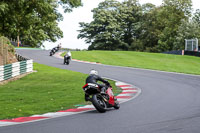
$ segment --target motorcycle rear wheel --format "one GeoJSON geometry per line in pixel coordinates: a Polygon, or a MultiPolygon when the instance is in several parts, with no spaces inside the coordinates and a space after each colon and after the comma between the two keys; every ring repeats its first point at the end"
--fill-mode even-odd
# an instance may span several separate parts
{"type": "Polygon", "coordinates": [[[107,105],[106,104],[102,97],[96,94],[94,96],[93,94],[91,101],[93,105],[94,105],[98,112],[99,111],[101,113],[107,112],[106,111],[107,105]]]}
{"type": "Polygon", "coordinates": [[[67,60],[66,64],[69,65],[69,60],[67,60]]]}

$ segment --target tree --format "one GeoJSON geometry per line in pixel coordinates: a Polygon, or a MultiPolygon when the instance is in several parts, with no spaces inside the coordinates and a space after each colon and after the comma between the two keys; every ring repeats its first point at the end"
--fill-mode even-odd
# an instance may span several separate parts
{"type": "Polygon", "coordinates": [[[157,7],[154,5],[150,3],[148,3],[143,5],[142,6],[143,14],[140,20],[142,26],[140,27],[139,42],[137,44],[139,45],[133,44],[132,44],[135,48],[135,50],[143,51],[154,52],[158,51],[157,48],[159,37],[163,28],[163,24],[159,21],[159,13],[161,9],[161,7],[157,7]]]}
{"type": "Polygon", "coordinates": [[[200,9],[197,9],[195,13],[194,14],[193,19],[192,17],[193,21],[197,22],[200,26],[200,9]]]}
{"type": "Polygon", "coordinates": [[[94,19],[93,21],[89,23],[85,23],[81,22],[80,24],[81,30],[79,30],[80,34],[79,33],[78,38],[86,38],[86,43],[91,43],[91,47],[90,45],[89,49],[97,49],[112,50],[116,49],[119,44],[120,43],[121,43],[119,32],[116,32],[120,30],[119,28],[120,28],[118,24],[118,19],[119,17],[117,12],[115,11],[117,10],[120,3],[114,0],[106,0],[98,5],[98,7],[92,10],[94,19]]]}
{"type": "Polygon", "coordinates": [[[76,8],[82,5],[81,0],[61,0],[57,2],[64,8],[64,12],[71,12],[73,8],[76,8]]]}
{"type": "Polygon", "coordinates": [[[185,45],[185,39],[191,39],[200,38],[200,24],[199,24],[197,20],[196,22],[195,16],[193,19],[186,21],[188,20],[182,20],[182,22],[178,29],[176,39],[175,43],[174,41],[173,49],[179,50],[183,50],[185,45]]]}
{"type": "Polygon", "coordinates": [[[79,35],[78,34],[78,38],[86,38],[86,43],[91,43],[91,45],[88,49],[99,49],[114,50],[119,49],[128,50],[132,43],[135,37],[139,35],[136,34],[138,29],[139,24],[138,23],[140,13],[139,12],[141,11],[138,2],[135,0],[131,0],[125,1],[121,3],[115,0],[106,0],[98,5],[98,7],[92,10],[94,20],[90,23],[80,23],[80,27],[82,28],[79,35]]]}
{"type": "MultiPolygon", "coordinates": [[[[139,41],[136,41],[139,37],[141,25],[142,11],[142,9],[137,0],[129,0],[122,2],[120,9],[119,7],[120,15],[120,22],[119,24],[121,28],[121,37],[124,43],[128,45],[127,49],[130,49],[131,45],[136,43],[139,41]]],[[[133,46],[132,48],[134,49],[133,46]]]]}
{"type": "Polygon", "coordinates": [[[183,19],[188,20],[191,15],[191,10],[192,4],[191,0],[164,0],[163,3],[159,16],[159,20],[162,24],[164,27],[164,28],[159,36],[158,47],[158,52],[166,51],[175,50],[173,46],[175,41],[176,41],[177,31],[180,24],[183,19]]]}
{"type": "Polygon", "coordinates": [[[81,5],[81,0],[59,0],[58,2],[54,0],[39,1],[31,0],[27,1],[23,0],[19,0],[15,1],[1,1],[0,3],[0,7],[2,7],[0,10],[0,19],[3,21],[0,21],[0,34],[1,34],[10,38],[15,38],[20,35],[20,40],[24,43],[31,46],[37,46],[42,44],[42,42],[47,40],[55,42],[55,41],[60,38],[64,36],[61,30],[58,26],[58,22],[62,20],[62,15],[58,12],[57,7],[58,9],[59,3],[64,8],[67,13],[68,10],[68,12],[72,10],[72,8],[77,7],[81,5]]]}
{"type": "MultiPolygon", "coordinates": [[[[183,20],[188,21],[191,15],[191,0],[163,0],[163,4],[157,7],[150,3],[145,4],[141,6],[137,0],[127,0],[121,3],[114,0],[107,0],[99,4],[97,8],[93,9],[93,16],[94,20],[89,23],[80,23],[81,30],[77,38],[85,38],[86,43],[91,43],[89,49],[95,49],[118,50],[120,49],[125,50],[147,51],[152,52],[160,52],[174,50],[179,49],[176,42],[176,38],[179,34],[180,26],[183,20]]],[[[196,15],[195,19],[199,20],[200,13],[196,11],[196,15]]]]}

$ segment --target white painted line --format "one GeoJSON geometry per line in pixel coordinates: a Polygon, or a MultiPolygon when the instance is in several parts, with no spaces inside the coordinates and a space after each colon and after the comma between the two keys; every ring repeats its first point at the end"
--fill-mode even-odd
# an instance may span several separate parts
{"type": "Polygon", "coordinates": [[[43,117],[52,117],[50,118],[61,116],[70,115],[75,113],[73,112],[51,112],[53,113],[48,113],[40,115],[33,115],[34,117],[38,116],[43,117]]]}
{"type": "Polygon", "coordinates": [[[138,90],[123,90],[123,92],[138,92],[138,90]]]}
{"type": "Polygon", "coordinates": [[[18,124],[18,122],[0,122],[0,127],[3,126],[11,125],[16,124],[18,124]]]}
{"type": "MultiPolygon", "coordinates": [[[[132,96],[134,94],[130,93],[128,94],[120,94],[116,96],[132,96]]],[[[117,97],[117,99],[118,99],[118,98],[117,97]]]]}
{"type": "Polygon", "coordinates": [[[125,85],[131,85],[123,82],[118,81],[117,83],[116,81],[116,86],[125,85]]]}
{"type": "Polygon", "coordinates": [[[96,108],[92,105],[85,105],[87,106],[79,107],[77,108],[96,108]]]}

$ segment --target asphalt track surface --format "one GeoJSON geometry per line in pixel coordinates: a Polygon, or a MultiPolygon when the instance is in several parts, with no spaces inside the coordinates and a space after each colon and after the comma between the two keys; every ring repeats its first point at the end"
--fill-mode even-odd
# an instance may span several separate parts
{"type": "Polygon", "coordinates": [[[64,60],[49,56],[49,51],[35,50],[17,50],[18,53],[39,63],[63,69],[67,69],[83,73],[88,73],[92,69],[98,70],[101,76],[107,77],[135,85],[142,89],[142,93],[136,98],[120,105],[122,107],[118,110],[111,110],[104,113],[99,113],[96,111],[91,111],[74,115],[67,116],[33,122],[22,124],[0,127],[0,133],[200,133],[200,76],[187,75],[181,74],[136,69],[103,65],[83,63],[72,61],[69,66],[63,65],[63,61],[64,60]]]}

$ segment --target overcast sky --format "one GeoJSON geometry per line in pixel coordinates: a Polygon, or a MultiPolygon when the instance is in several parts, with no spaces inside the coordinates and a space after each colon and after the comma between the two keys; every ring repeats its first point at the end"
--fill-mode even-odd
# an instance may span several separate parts
{"type": "MultiPolygon", "coordinates": [[[[92,17],[93,15],[91,11],[92,9],[97,7],[100,2],[105,1],[103,0],[82,0],[83,6],[72,10],[74,11],[70,13],[63,13],[64,20],[61,22],[59,22],[59,26],[63,32],[64,36],[63,38],[54,43],[50,42],[46,42],[44,43],[45,47],[45,49],[50,49],[56,46],[60,43],[62,44],[62,47],[67,48],[71,48],[75,49],[76,48],[80,49],[84,49],[88,48],[89,44],[84,43],[84,39],[77,39],[79,32],[76,31],[80,29],[79,26],[79,22],[90,22],[92,21],[92,17]]],[[[151,3],[158,6],[162,4],[162,0],[139,0],[140,4],[149,3],[151,3]]],[[[199,0],[192,0],[194,9],[200,9],[200,4],[199,0]]],[[[122,0],[117,0],[120,1],[124,1],[122,0]]]]}

